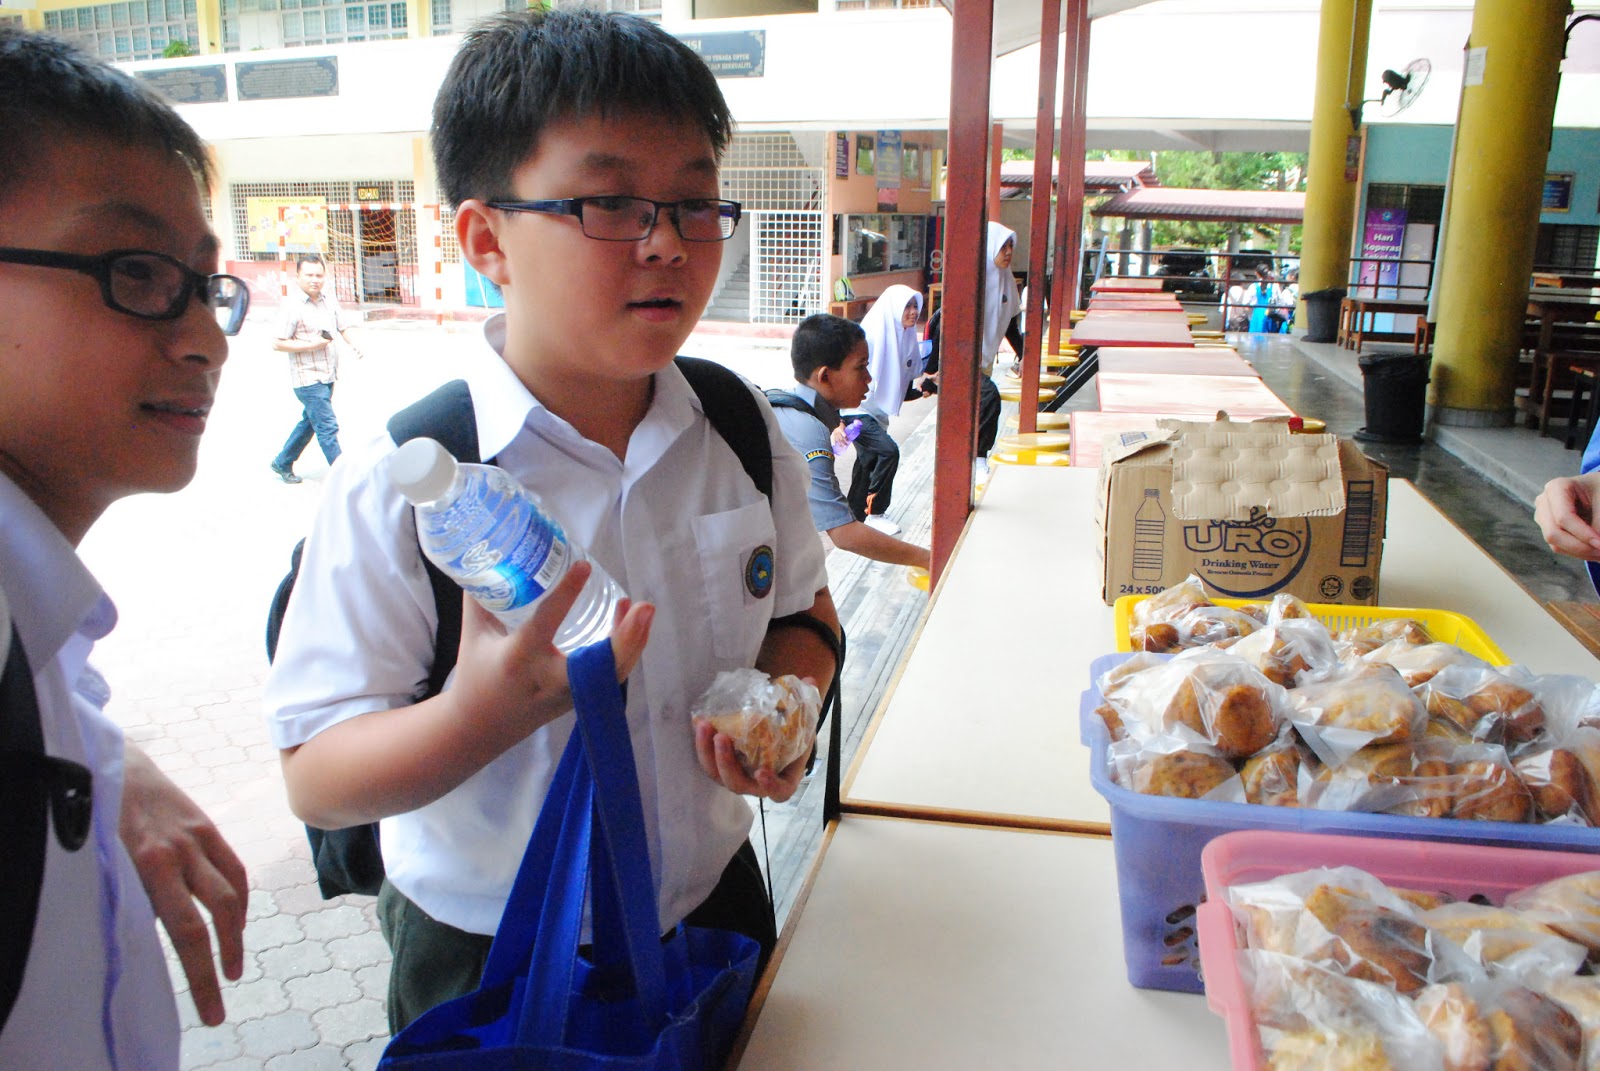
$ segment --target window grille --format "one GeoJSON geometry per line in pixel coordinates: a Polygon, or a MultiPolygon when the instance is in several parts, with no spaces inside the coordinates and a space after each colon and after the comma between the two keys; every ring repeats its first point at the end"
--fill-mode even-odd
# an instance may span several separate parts
{"type": "Polygon", "coordinates": [[[742,202],[751,245],[750,272],[752,315],[754,322],[793,323],[814,311],[826,311],[823,299],[824,171],[824,135],[805,133],[797,137],[788,133],[738,134],[726,153],[721,176],[722,196],[742,202]]]}
{"type": "Polygon", "coordinates": [[[120,62],[161,58],[170,41],[184,41],[194,52],[200,50],[196,0],[129,0],[123,2],[43,12],[46,31],[69,40],[101,59],[120,62]]]}
{"type": "Polygon", "coordinates": [[[440,224],[441,238],[440,251],[443,264],[460,264],[462,259],[455,226],[455,209],[440,205],[440,224]]]}
{"type": "Polygon", "coordinates": [[[249,198],[300,199],[326,209],[327,232],[324,252],[337,299],[346,304],[419,304],[417,288],[418,255],[415,186],[413,181],[374,180],[321,182],[237,183],[229,187],[236,237],[235,259],[245,261],[279,261],[278,251],[250,251],[249,198]],[[357,201],[356,188],[375,191],[380,199],[357,201]]]}
{"type": "Polygon", "coordinates": [[[931,0],[836,0],[835,10],[842,12],[865,11],[870,10],[927,8],[931,6],[931,0]]]}
{"type": "Polygon", "coordinates": [[[0,27],[9,28],[22,29],[24,21],[22,15],[13,15],[0,13],[0,27]]]}
{"type": "MultiPolygon", "coordinates": [[[[554,0],[553,6],[560,8],[588,7],[610,12],[620,12],[638,15],[649,20],[659,22],[661,18],[661,0],[554,0]]],[[[519,9],[523,4],[514,5],[508,0],[508,10],[519,9]]]]}
{"type": "Polygon", "coordinates": [[[451,0],[433,0],[431,7],[431,30],[434,35],[444,35],[453,32],[451,0]]]}

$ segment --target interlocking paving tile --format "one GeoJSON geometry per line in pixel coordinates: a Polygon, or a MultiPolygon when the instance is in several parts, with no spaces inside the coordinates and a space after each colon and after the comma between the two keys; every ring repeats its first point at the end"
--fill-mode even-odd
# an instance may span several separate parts
{"type": "Polygon", "coordinates": [[[258,1061],[257,1065],[275,1056],[315,1047],[320,1042],[308,1011],[295,1009],[240,1024],[238,1033],[243,1052],[258,1061]]]}

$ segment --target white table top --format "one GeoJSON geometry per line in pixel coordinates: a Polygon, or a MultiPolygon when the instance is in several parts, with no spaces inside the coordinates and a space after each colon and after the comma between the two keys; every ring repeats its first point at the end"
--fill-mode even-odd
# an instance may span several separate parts
{"type": "Polygon", "coordinates": [[[829,842],[740,1064],[741,1071],[794,1071],[1085,1068],[1222,1070],[1230,1066],[1225,1028],[1200,996],[1135,989],[1126,981],[1113,851],[1105,839],[846,815],[829,842]]]}
{"type": "MultiPolygon", "coordinates": [[[[1102,602],[1095,507],[1095,469],[996,466],[898,679],[879,711],[844,784],[846,807],[910,809],[1103,832],[1109,823],[1109,808],[1088,782],[1089,751],[1079,742],[1078,708],[1092,659],[1115,650],[1111,608],[1102,602]]],[[[1454,610],[1475,619],[1511,658],[1538,672],[1570,672],[1600,678],[1600,663],[1502,569],[1404,480],[1392,479],[1380,587],[1381,605],[1454,610]]]]}

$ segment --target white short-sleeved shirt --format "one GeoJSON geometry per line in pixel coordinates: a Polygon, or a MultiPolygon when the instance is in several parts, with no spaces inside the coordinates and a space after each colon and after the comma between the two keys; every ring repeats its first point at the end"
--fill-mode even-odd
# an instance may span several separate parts
{"type": "MultiPolygon", "coordinates": [[[[708,779],[695,758],[689,708],[719,671],[753,665],[770,619],[807,609],[827,582],[823,552],[806,507],[808,475],[761,399],[775,469],[770,507],[701,412],[697,396],[675,366],[658,373],[650,409],[630,438],[624,462],[539,404],[500,357],[505,321],[498,315],[484,326],[488,344],[463,364],[475,407],[480,449],[537,493],[551,513],[633,599],[655,603],[657,612],[643,659],[630,678],[627,707],[664,930],[705,900],[748,832],[752,813],[744,800],[708,779]],[[762,548],[770,548],[777,567],[770,590],[760,597],[746,576],[762,548]]],[[[324,504],[309,538],[264,698],[273,743],[289,749],[350,716],[409,705],[425,686],[438,622],[409,507],[387,479],[382,463],[394,444],[384,436],[345,457],[329,478],[324,504]]],[[[569,713],[517,745],[444,797],[425,807],[383,820],[380,837],[391,883],[433,917],[471,933],[494,933],[530,831],[573,725],[569,713]]]]}
{"type": "Polygon", "coordinates": [[[170,1071],[178,1067],[179,1027],[173,992],[149,901],[119,834],[124,745],[121,730],[103,714],[110,693],[103,679],[87,662],[94,643],[109,633],[117,618],[113,605],[64,537],[27,496],[0,475],[0,584],[32,670],[46,753],[87,765],[92,775],[92,835],[78,851],[68,853],[60,846],[52,823],[46,845],[44,881],[23,984],[0,1039],[0,1068],[147,1071],[170,1071]]]}

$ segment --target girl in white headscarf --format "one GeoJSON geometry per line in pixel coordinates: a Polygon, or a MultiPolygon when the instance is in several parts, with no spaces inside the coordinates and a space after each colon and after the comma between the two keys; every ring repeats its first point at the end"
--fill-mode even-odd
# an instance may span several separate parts
{"type": "Polygon", "coordinates": [[[1022,339],[1015,321],[1021,311],[1018,289],[1011,268],[1015,245],[1015,232],[1000,223],[988,222],[987,231],[980,370],[977,451],[980,471],[985,467],[987,455],[997,439],[1001,410],[1001,398],[991,376],[1002,339],[1009,339],[1018,356],[1022,351],[1022,339]]]}
{"type": "Polygon", "coordinates": [[[899,412],[915,375],[922,370],[923,360],[916,325],[923,304],[920,293],[905,285],[892,285],[883,292],[860,322],[868,344],[871,387],[860,409],[843,414],[844,420],[859,419],[862,425],[855,443],[856,454],[848,502],[857,519],[894,536],[900,527],[884,516],[891,502],[892,488],[900,457],[898,447],[888,433],[889,419],[899,412]]]}

